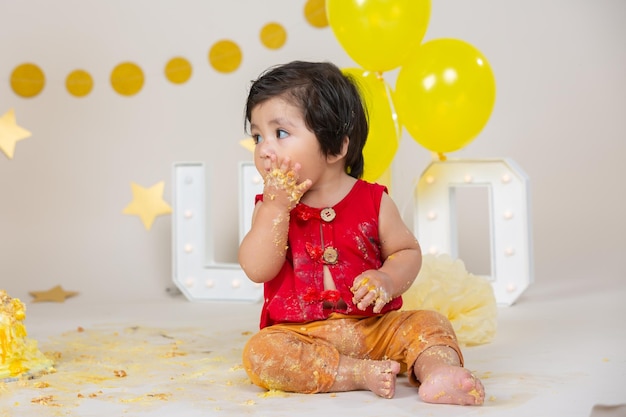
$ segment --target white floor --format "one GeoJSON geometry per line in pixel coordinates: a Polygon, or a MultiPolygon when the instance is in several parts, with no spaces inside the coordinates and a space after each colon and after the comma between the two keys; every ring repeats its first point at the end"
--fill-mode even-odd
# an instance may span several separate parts
{"type": "Polygon", "coordinates": [[[612,280],[567,281],[559,280],[534,284],[514,306],[500,308],[497,338],[491,344],[465,349],[466,366],[482,378],[487,392],[487,401],[481,408],[422,404],[404,376],[399,379],[396,398],[389,400],[381,399],[368,392],[309,395],[264,392],[249,383],[241,367],[240,351],[248,336],[257,329],[259,305],[240,303],[191,303],[180,297],[166,297],[151,302],[90,304],[76,297],[61,303],[27,303],[27,326],[29,337],[38,341],[42,350],[60,352],[56,373],[29,381],[0,384],[0,416],[172,416],[240,415],[273,416],[353,415],[364,416],[590,416],[595,405],[594,417],[626,415],[626,305],[626,281],[620,277],[612,280]]]}

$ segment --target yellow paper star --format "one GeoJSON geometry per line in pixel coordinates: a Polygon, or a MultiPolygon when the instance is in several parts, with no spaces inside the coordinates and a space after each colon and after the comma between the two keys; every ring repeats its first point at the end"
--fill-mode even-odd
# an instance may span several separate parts
{"type": "Polygon", "coordinates": [[[11,109],[0,118],[0,150],[2,150],[9,159],[13,158],[16,142],[23,139],[30,137],[31,133],[17,125],[15,116],[14,109],[11,109]]]}
{"type": "Polygon", "coordinates": [[[250,137],[243,139],[239,142],[241,146],[250,151],[253,153],[254,153],[255,148],[255,144],[253,139],[250,137]]]}
{"type": "Polygon", "coordinates": [[[133,195],[133,201],[123,210],[123,214],[138,215],[145,226],[146,230],[150,230],[154,221],[157,216],[171,213],[171,208],[163,199],[164,182],[162,181],[149,188],[145,188],[135,183],[131,183],[131,187],[133,195]]]}
{"type": "Polygon", "coordinates": [[[37,291],[29,292],[34,298],[33,302],[53,301],[54,302],[64,302],[68,298],[72,297],[78,294],[78,292],[69,291],[65,291],[59,284],[51,289],[46,291],[37,291]]]}

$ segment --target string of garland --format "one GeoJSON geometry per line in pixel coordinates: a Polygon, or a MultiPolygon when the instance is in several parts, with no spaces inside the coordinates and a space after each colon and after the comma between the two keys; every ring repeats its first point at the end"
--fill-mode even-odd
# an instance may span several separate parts
{"type": "MultiPolygon", "coordinates": [[[[14,93],[23,98],[31,98],[37,96],[44,90],[46,83],[46,77],[44,71],[37,65],[33,63],[23,63],[14,68],[10,77],[10,84],[14,93]]],[[[109,81],[114,91],[123,96],[132,96],[140,92],[145,82],[144,72],[140,66],[133,62],[122,62],[115,66],[110,74],[109,81]]],[[[213,44],[208,53],[208,62],[213,69],[224,74],[236,71],[241,64],[243,56],[242,50],[235,41],[224,39],[213,44]]],[[[69,94],[78,98],[87,96],[92,92],[95,82],[90,73],[84,69],[75,69],[65,77],[65,87],[69,94]]],[[[178,56],[170,59],[164,66],[163,73],[167,80],[175,84],[184,84],[192,78],[193,69],[191,63],[184,57],[178,56]]],[[[287,41],[287,32],[280,23],[272,22],[264,25],[260,30],[259,37],[262,45],[271,50],[280,49],[287,41]]],[[[324,28],[328,26],[325,9],[325,0],[307,0],[304,6],[304,15],[308,23],[315,28],[324,28]]]]}

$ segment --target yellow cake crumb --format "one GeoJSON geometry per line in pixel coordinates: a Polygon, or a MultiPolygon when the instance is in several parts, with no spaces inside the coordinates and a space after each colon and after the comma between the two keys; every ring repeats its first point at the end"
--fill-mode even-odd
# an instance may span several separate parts
{"type": "Polygon", "coordinates": [[[55,402],[55,397],[51,395],[47,395],[49,396],[45,396],[37,397],[32,399],[31,402],[32,403],[49,406],[60,406],[59,404],[55,402]]]}
{"type": "Polygon", "coordinates": [[[262,398],[275,397],[286,397],[290,396],[285,392],[280,390],[273,389],[258,394],[258,397],[262,398]]]}
{"type": "Polygon", "coordinates": [[[437,400],[442,397],[446,395],[446,392],[442,390],[443,391],[441,391],[436,394],[435,394],[433,398],[436,400],[437,400]]]}
{"type": "Polygon", "coordinates": [[[468,394],[472,396],[478,400],[480,398],[480,394],[475,388],[468,392],[468,394]]]}
{"type": "Polygon", "coordinates": [[[156,393],[154,394],[148,394],[148,397],[155,398],[163,401],[167,401],[171,395],[172,394],[166,393],[156,393]]]}

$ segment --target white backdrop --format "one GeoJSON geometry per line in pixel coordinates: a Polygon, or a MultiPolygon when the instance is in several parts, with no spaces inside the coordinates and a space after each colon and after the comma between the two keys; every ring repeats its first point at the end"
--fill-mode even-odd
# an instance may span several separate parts
{"type": "MultiPolygon", "coordinates": [[[[137,217],[121,214],[132,199],[130,182],[148,187],[165,180],[165,200],[170,202],[172,165],[178,161],[205,161],[214,203],[209,231],[218,242],[215,256],[220,261],[235,262],[238,238],[237,163],[252,156],[238,144],[243,137],[243,106],[249,84],[266,67],[291,60],[331,60],[341,67],[356,66],[337,42],[330,27],[318,30],[307,23],[302,12],[306,0],[224,1],[203,0],[159,1],[0,0],[0,115],[14,107],[19,125],[34,133],[31,138],[18,142],[12,161],[0,153],[0,286],[12,295],[29,301],[28,291],[46,289],[58,284],[82,294],[75,301],[158,299],[171,284],[171,216],[160,216],[148,232],[137,217]],[[8,81],[14,68],[24,62],[36,63],[46,74],[46,87],[40,95],[26,100],[14,94],[8,81]],[[124,98],[113,91],[108,81],[111,69],[123,60],[138,63],[146,73],[146,83],[138,95],[124,98]],[[225,37],[238,43],[244,55],[241,67],[231,74],[219,74],[207,64],[208,48],[225,37]],[[82,67],[94,76],[95,86],[91,94],[81,100],[68,94],[63,84],[67,73],[82,67]],[[175,55],[189,59],[194,71],[190,81],[180,86],[169,83],[162,74],[164,64],[175,55]],[[262,25],[275,21],[287,28],[287,44],[277,51],[264,48],[257,37],[262,25]]],[[[619,276],[626,280],[625,166],[621,159],[626,150],[626,7],[623,0],[519,0],[499,1],[435,0],[425,40],[449,36],[474,44],[488,58],[497,79],[496,106],[484,131],[464,149],[447,156],[457,158],[510,157],[530,176],[536,282],[563,279],[564,291],[569,281],[619,276]]],[[[393,168],[392,194],[410,225],[414,183],[432,156],[405,132],[393,168]]],[[[384,78],[393,86],[396,74],[390,71],[384,78]]]]}

